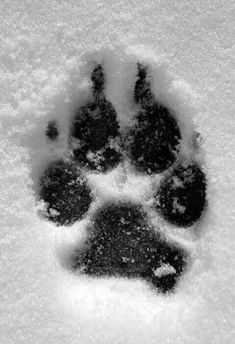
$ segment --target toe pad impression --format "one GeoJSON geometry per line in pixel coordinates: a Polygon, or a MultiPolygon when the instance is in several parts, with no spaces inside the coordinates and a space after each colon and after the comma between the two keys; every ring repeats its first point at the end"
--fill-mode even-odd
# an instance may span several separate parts
{"type": "Polygon", "coordinates": [[[190,226],[196,222],[200,217],[206,205],[206,180],[204,174],[197,164],[193,163],[191,164],[179,165],[167,176],[163,180],[156,195],[156,207],[164,218],[169,222],[177,226],[183,226],[185,227],[190,226]]]}
{"type": "Polygon", "coordinates": [[[40,181],[40,197],[46,204],[46,211],[45,216],[57,225],[71,225],[78,220],[80,220],[87,212],[92,200],[91,193],[86,183],[86,181],[76,166],[71,162],[67,162],[63,160],[58,160],[51,163],[44,172],[40,181]]]}

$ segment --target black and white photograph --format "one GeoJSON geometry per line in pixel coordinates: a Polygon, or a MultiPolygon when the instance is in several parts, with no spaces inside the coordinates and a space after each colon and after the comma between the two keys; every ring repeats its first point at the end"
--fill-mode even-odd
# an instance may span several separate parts
{"type": "Polygon", "coordinates": [[[235,1],[229,0],[0,0],[0,277],[0,344],[235,344],[235,46],[235,1]]]}

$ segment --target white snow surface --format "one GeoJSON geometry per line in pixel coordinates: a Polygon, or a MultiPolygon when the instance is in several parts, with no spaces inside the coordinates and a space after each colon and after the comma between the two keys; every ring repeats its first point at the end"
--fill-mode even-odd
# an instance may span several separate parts
{"type": "MultiPolygon", "coordinates": [[[[0,131],[0,277],[0,344],[7,344],[100,344],[148,344],[152,343],[171,344],[232,344],[235,337],[235,186],[234,55],[234,0],[220,1],[120,0],[36,1],[2,0],[0,4],[0,131]],[[66,153],[69,121],[75,109],[84,103],[89,93],[89,75],[94,61],[103,63],[107,81],[106,95],[116,109],[121,123],[131,120],[135,112],[132,97],[137,61],[143,61],[151,68],[153,92],[165,104],[172,108],[181,125],[185,144],[182,149],[184,155],[191,156],[190,140],[194,127],[201,135],[202,153],[196,155],[208,178],[208,208],[201,221],[192,230],[170,228],[166,223],[159,223],[171,240],[179,242],[187,249],[191,257],[190,267],[173,295],[162,296],[152,290],[143,281],[113,278],[97,280],[71,273],[66,266],[68,252],[76,245],[81,245],[85,235],[84,227],[87,220],[69,227],[58,228],[40,217],[37,208],[37,181],[49,161],[66,153]],[[58,145],[49,143],[44,134],[48,120],[58,120],[60,135],[58,145]]],[[[98,199],[120,196],[116,181],[120,182],[117,170],[104,177],[90,176],[89,183],[100,186],[95,190],[98,199]]],[[[142,189],[151,192],[147,178],[141,180],[130,170],[129,181],[123,189],[123,194],[148,203],[148,198],[142,189]]]]}

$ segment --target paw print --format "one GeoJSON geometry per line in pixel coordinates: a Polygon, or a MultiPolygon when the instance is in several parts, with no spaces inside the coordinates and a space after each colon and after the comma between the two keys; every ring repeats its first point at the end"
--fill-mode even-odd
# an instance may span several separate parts
{"type": "MultiPolygon", "coordinates": [[[[86,237],[82,245],[78,245],[70,254],[70,268],[82,274],[100,278],[109,276],[140,279],[147,282],[151,287],[162,293],[172,292],[176,287],[181,277],[188,267],[191,255],[184,247],[168,238],[152,219],[158,218],[163,222],[177,228],[189,228],[199,221],[206,207],[206,177],[195,156],[185,156],[182,152],[183,139],[180,124],[172,111],[157,100],[153,92],[148,68],[138,63],[133,95],[136,113],[131,123],[126,126],[120,126],[118,116],[111,102],[106,99],[106,88],[105,73],[101,64],[96,65],[91,74],[91,94],[87,103],[79,108],[72,118],[68,136],[68,152],[63,157],[50,163],[41,175],[39,195],[44,204],[43,216],[57,226],[70,226],[84,219],[89,219],[86,223],[86,237]],[[130,197],[120,189],[119,196],[107,197],[103,193],[97,201],[94,184],[89,179],[94,175],[105,178],[115,171],[125,177],[123,184],[130,180],[133,172],[138,176],[140,182],[147,178],[152,191],[140,202],[140,198],[130,197]]],[[[49,121],[46,131],[47,138],[55,143],[60,134],[56,121],[49,121]]]]}

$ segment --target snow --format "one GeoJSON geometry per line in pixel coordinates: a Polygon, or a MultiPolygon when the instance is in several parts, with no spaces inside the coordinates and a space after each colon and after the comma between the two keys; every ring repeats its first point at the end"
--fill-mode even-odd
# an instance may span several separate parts
{"type": "MultiPolygon", "coordinates": [[[[183,344],[232,343],[235,336],[235,323],[234,224],[235,220],[234,161],[235,132],[234,109],[234,90],[233,1],[139,1],[82,0],[76,1],[25,1],[3,0],[0,5],[0,59],[1,63],[0,78],[0,215],[1,274],[0,291],[0,344],[118,343],[178,343],[183,344]],[[41,218],[37,210],[37,197],[38,179],[49,161],[66,153],[69,122],[74,110],[86,101],[90,84],[89,76],[94,60],[103,63],[107,78],[107,96],[119,114],[121,124],[132,120],[134,113],[131,97],[135,80],[137,59],[145,61],[152,70],[153,91],[163,103],[171,107],[183,128],[183,155],[189,156],[193,153],[202,164],[208,179],[208,208],[206,214],[192,232],[188,229],[173,229],[160,220],[161,227],[173,241],[181,242],[191,254],[191,263],[175,294],[162,296],[152,291],[146,283],[136,280],[105,278],[99,281],[71,273],[67,267],[69,251],[85,239],[84,225],[88,219],[78,225],[59,228],[41,218]],[[57,120],[60,133],[58,143],[49,143],[44,133],[49,121],[57,120]],[[201,135],[202,153],[193,151],[191,141],[194,126],[201,135]]],[[[152,192],[148,177],[141,180],[131,170],[125,185],[118,170],[104,176],[89,176],[89,183],[94,186],[99,203],[104,198],[125,196],[148,202],[147,191],[152,192]]]]}

